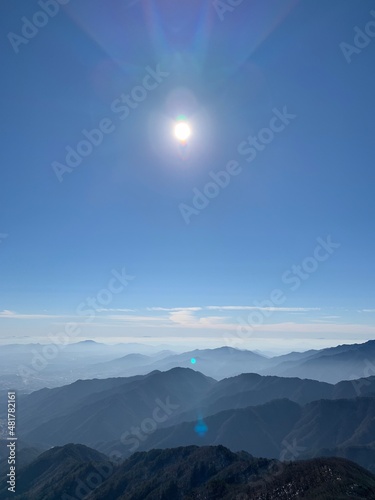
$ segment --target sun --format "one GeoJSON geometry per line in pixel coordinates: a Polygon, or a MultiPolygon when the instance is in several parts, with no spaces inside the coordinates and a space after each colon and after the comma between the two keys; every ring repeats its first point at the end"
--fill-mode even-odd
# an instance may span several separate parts
{"type": "Polygon", "coordinates": [[[179,122],[175,125],[174,132],[175,136],[180,142],[185,143],[190,136],[191,135],[191,131],[190,127],[187,122],[181,121],[183,122],[179,122]]]}

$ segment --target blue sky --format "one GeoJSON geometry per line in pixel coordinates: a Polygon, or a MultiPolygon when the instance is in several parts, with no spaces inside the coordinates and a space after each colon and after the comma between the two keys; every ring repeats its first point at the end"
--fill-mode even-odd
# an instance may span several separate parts
{"type": "Polygon", "coordinates": [[[35,1],[1,2],[0,26],[2,65],[0,92],[2,114],[0,252],[0,341],[44,339],[65,329],[67,322],[79,323],[80,338],[119,339],[206,346],[230,343],[245,348],[281,349],[315,347],[375,338],[374,259],[375,236],[371,226],[375,208],[373,159],[375,151],[373,118],[375,107],[374,36],[354,42],[355,26],[363,30],[372,19],[373,2],[348,0],[291,0],[243,3],[220,13],[220,6],[211,1],[123,1],[75,0],[64,6],[29,38],[20,43],[24,18],[44,23],[40,5],[35,1]],[[88,132],[103,127],[97,146],[74,168],[67,163],[67,148],[76,148],[88,132]],[[215,195],[198,207],[193,203],[197,192],[204,193],[214,174],[227,169],[229,163],[237,169],[226,187],[212,188],[215,195]],[[173,136],[173,127],[179,115],[186,115],[193,135],[184,149],[173,136]],[[310,257],[328,236],[338,246],[315,266],[310,257]],[[118,292],[104,294],[115,272],[123,273],[133,278],[118,292]],[[294,291],[288,279],[302,262],[311,270],[294,291]],[[355,51],[344,54],[341,43],[351,44],[355,51]],[[275,290],[280,290],[278,304],[269,299],[275,290]],[[99,296],[95,306],[87,306],[87,299],[99,296]],[[248,324],[246,334],[239,332],[240,325],[248,324]],[[294,117],[283,122],[279,114],[294,117]],[[258,315],[248,317],[259,306],[258,315]],[[274,123],[277,131],[267,132],[274,123]]]}

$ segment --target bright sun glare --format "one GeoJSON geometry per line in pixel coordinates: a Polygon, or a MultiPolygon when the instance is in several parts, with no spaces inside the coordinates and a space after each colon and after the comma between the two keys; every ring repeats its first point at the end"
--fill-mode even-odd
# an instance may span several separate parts
{"type": "Polygon", "coordinates": [[[175,136],[179,141],[184,142],[189,138],[191,134],[191,130],[189,126],[186,122],[180,122],[175,125],[175,129],[174,130],[175,136]]]}

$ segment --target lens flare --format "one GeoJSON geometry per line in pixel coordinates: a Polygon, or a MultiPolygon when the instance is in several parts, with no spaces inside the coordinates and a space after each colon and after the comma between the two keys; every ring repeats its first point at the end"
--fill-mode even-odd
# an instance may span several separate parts
{"type": "Polygon", "coordinates": [[[187,141],[191,134],[191,130],[189,125],[185,122],[178,122],[175,126],[174,132],[175,136],[180,142],[185,143],[187,141]]]}
{"type": "Polygon", "coordinates": [[[203,420],[204,419],[200,418],[194,428],[195,432],[201,437],[202,437],[207,433],[208,429],[207,425],[206,424],[203,420]]]}

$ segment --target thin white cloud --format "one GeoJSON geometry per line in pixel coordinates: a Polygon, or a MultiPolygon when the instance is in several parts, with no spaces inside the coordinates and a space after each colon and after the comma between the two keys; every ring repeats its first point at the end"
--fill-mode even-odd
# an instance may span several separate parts
{"type": "Polygon", "coordinates": [[[371,313],[375,313],[375,309],[362,309],[361,312],[371,313]]]}
{"type": "Polygon", "coordinates": [[[268,306],[270,307],[250,306],[241,306],[235,305],[233,306],[206,306],[206,309],[211,310],[261,310],[275,312],[304,312],[320,310],[320,308],[292,307],[274,307],[268,306]]]}
{"type": "Polygon", "coordinates": [[[95,310],[98,312],[134,312],[138,311],[136,309],[120,308],[116,309],[108,308],[102,308],[95,310]]]}
{"type": "Polygon", "coordinates": [[[8,310],[4,310],[0,312],[0,318],[13,319],[45,319],[56,318],[73,317],[71,316],[58,315],[40,314],[33,314],[17,313],[13,311],[8,310]]]}
{"type": "Polygon", "coordinates": [[[207,306],[185,307],[147,307],[146,310],[151,311],[162,311],[166,312],[183,311],[191,311],[214,310],[230,311],[253,310],[261,310],[277,312],[301,312],[316,311],[322,309],[316,307],[312,308],[306,307],[275,307],[270,306],[266,307],[258,306],[236,305],[226,305],[222,306],[214,305],[207,306]]]}
{"type": "Polygon", "coordinates": [[[150,311],[162,311],[166,312],[181,311],[181,310],[188,311],[199,311],[203,309],[202,307],[176,307],[172,308],[158,307],[147,307],[147,310],[150,311]]]}
{"type": "Polygon", "coordinates": [[[15,312],[8,310],[4,310],[0,312],[0,316],[12,316],[16,314],[15,312]]]}
{"type": "Polygon", "coordinates": [[[149,322],[158,321],[156,322],[165,321],[165,318],[157,316],[137,315],[110,315],[105,317],[105,319],[113,320],[118,321],[141,322],[145,321],[149,322]]]}
{"type": "Polygon", "coordinates": [[[172,312],[169,317],[169,320],[176,324],[180,326],[185,326],[193,328],[200,327],[212,327],[219,326],[226,321],[227,317],[218,316],[204,317],[198,318],[192,314],[191,310],[184,310],[180,311],[172,312]]]}

